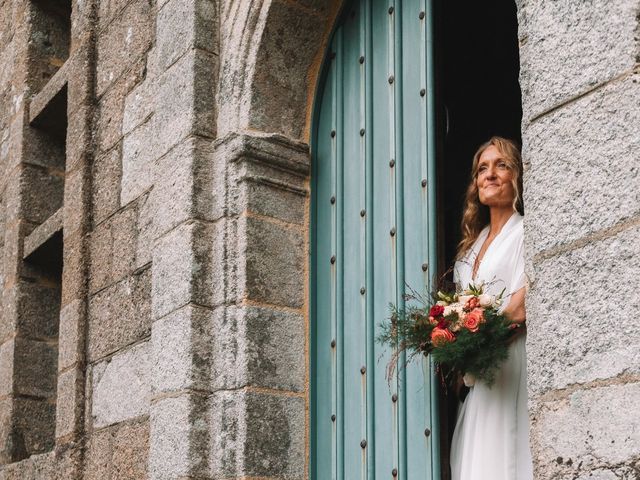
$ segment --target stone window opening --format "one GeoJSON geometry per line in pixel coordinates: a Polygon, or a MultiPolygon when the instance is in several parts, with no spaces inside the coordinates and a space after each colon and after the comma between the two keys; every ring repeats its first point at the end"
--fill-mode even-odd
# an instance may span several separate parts
{"type": "Polygon", "coordinates": [[[23,129],[23,155],[20,167],[20,209],[16,212],[22,244],[14,290],[13,306],[15,318],[15,333],[12,341],[13,369],[13,381],[11,387],[11,425],[0,456],[4,462],[17,462],[35,455],[51,451],[56,443],[56,401],[58,382],[58,337],[62,296],[63,247],[63,204],[66,170],[66,149],[68,97],[68,86],[62,69],[70,55],[71,4],[69,0],[44,1],[34,0],[29,6],[31,29],[29,33],[28,89],[32,96],[23,129]]]}
{"type": "Polygon", "coordinates": [[[71,0],[32,0],[32,18],[31,47],[36,56],[36,61],[30,62],[30,80],[34,82],[34,91],[39,91],[58,70],[62,67],[69,57],[70,53],[71,35],[71,0]]]}

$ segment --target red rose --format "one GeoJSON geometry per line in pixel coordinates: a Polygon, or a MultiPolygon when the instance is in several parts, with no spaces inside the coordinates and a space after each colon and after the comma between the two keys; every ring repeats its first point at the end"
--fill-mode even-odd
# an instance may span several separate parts
{"type": "Polygon", "coordinates": [[[437,305],[432,306],[429,312],[429,316],[434,317],[438,317],[443,315],[444,311],[444,306],[435,304],[437,305]]]}
{"type": "Polygon", "coordinates": [[[469,299],[465,305],[464,310],[469,311],[471,311],[478,307],[480,303],[479,298],[474,296],[469,299]]]}
{"type": "Polygon", "coordinates": [[[451,342],[455,340],[454,336],[448,329],[436,327],[433,330],[431,334],[431,342],[434,347],[439,347],[451,342]]]}
{"type": "Polygon", "coordinates": [[[472,332],[477,332],[480,324],[484,321],[483,310],[480,308],[476,308],[470,312],[465,316],[463,324],[465,328],[472,332]]]}

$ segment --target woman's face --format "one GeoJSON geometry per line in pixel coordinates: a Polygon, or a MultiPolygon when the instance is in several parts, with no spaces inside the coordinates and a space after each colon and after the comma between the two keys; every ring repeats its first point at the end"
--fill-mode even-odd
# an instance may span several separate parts
{"type": "Polygon", "coordinates": [[[478,171],[476,181],[478,189],[480,202],[485,205],[491,207],[511,207],[515,194],[512,182],[513,178],[513,173],[509,165],[500,152],[495,146],[491,145],[483,151],[478,162],[478,171]]]}

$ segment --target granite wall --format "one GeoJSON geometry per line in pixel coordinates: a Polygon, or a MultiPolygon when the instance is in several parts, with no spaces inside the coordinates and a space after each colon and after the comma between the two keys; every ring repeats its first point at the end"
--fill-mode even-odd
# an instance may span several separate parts
{"type": "Polygon", "coordinates": [[[532,446],[537,479],[640,479],[640,421],[638,416],[640,385],[640,327],[636,319],[640,311],[640,177],[640,3],[634,0],[577,2],[519,1],[519,26],[523,104],[523,157],[525,164],[525,235],[528,273],[531,287],[527,298],[529,395],[532,446]]]}

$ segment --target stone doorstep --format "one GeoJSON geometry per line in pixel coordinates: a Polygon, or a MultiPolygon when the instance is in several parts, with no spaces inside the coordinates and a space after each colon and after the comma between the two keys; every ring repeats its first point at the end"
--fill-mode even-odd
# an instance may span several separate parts
{"type": "Polygon", "coordinates": [[[23,259],[28,257],[51,238],[55,234],[63,229],[63,209],[62,207],[40,225],[34,229],[32,233],[27,236],[24,240],[23,259]]]}
{"type": "Polygon", "coordinates": [[[42,89],[39,93],[36,94],[31,100],[29,108],[29,123],[33,124],[60,91],[67,85],[68,79],[68,72],[70,68],[71,61],[67,60],[54,75],[42,89]]]}

